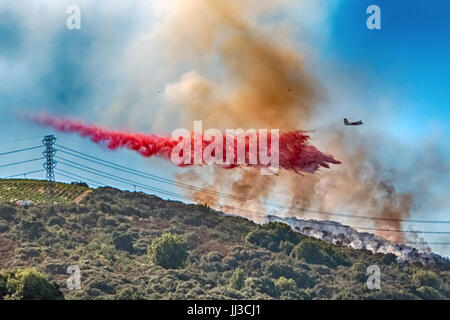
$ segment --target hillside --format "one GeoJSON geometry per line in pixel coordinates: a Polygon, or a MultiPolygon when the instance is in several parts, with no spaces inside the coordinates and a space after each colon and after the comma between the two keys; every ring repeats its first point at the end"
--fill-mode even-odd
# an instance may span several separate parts
{"type": "MultiPolygon", "coordinates": [[[[3,180],[0,179],[0,201],[5,202],[15,202],[21,200],[27,200],[36,203],[45,203],[48,199],[48,195],[46,187],[46,181],[25,179],[3,180]]],[[[55,183],[53,190],[53,197],[57,203],[69,203],[78,202],[85,195],[91,191],[87,186],[79,185],[75,184],[55,183]]]]}
{"type": "Polygon", "coordinates": [[[45,183],[41,181],[23,180],[0,180],[0,270],[13,271],[19,268],[35,267],[47,275],[49,280],[59,285],[66,299],[365,299],[450,299],[450,270],[445,266],[398,263],[393,255],[373,254],[368,251],[336,246],[320,240],[313,240],[292,231],[288,226],[278,222],[260,226],[244,218],[228,216],[201,205],[189,205],[141,193],[126,192],[111,188],[90,189],[84,186],[58,183],[55,193],[56,204],[46,205],[45,183]],[[166,269],[150,261],[147,248],[164,233],[180,235],[188,244],[188,260],[180,269],[166,269]],[[366,267],[376,264],[381,268],[381,290],[369,290],[366,286],[366,267]],[[81,271],[81,290],[66,289],[67,269],[71,265],[77,265],[81,271]],[[17,200],[32,200],[31,205],[21,206],[16,204],[17,200]]]}

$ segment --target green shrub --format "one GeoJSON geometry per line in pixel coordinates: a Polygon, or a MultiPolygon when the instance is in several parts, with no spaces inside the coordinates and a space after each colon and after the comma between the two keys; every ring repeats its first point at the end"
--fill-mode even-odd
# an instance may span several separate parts
{"type": "Polygon", "coordinates": [[[322,264],[327,260],[326,257],[322,251],[320,246],[318,242],[310,239],[306,239],[296,246],[291,253],[291,257],[295,259],[299,260],[303,258],[306,262],[316,264],[322,264]]]}
{"type": "Polygon", "coordinates": [[[313,287],[313,288],[309,290],[309,292],[312,298],[318,297],[321,299],[330,299],[333,295],[334,291],[333,288],[328,286],[324,283],[318,283],[318,284],[313,287]]]}
{"type": "Polygon", "coordinates": [[[116,218],[112,217],[112,218],[101,216],[97,221],[97,226],[102,227],[116,227],[119,225],[119,221],[116,218]]]}
{"type": "Polygon", "coordinates": [[[355,262],[351,268],[352,271],[360,273],[364,273],[366,272],[366,268],[363,263],[359,262],[355,262]]]}
{"type": "Polygon", "coordinates": [[[290,226],[286,224],[279,222],[269,222],[248,233],[246,237],[246,241],[248,242],[275,252],[281,251],[285,251],[289,254],[293,246],[300,242],[301,238],[300,234],[294,232],[290,226]],[[289,245],[290,242],[293,245],[289,245]]]}
{"type": "Polygon", "coordinates": [[[435,289],[431,287],[425,286],[423,286],[418,289],[417,290],[417,295],[421,298],[425,300],[438,300],[443,299],[442,295],[435,289]]]}
{"type": "Polygon", "coordinates": [[[387,265],[389,265],[395,262],[396,260],[397,262],[397,256],[391,253],[386,254],[383,258],[382,261],[382,262],[387,265]]]}
{"type": "Polygon", "coordinates": [[[45,227],[42,222],[38,221],[23,221],[19,224],[19,228],[23,231],[22,232],[26,239],[30,240],[34,240],[39,238],[43,235],[46,230],[45,227]]]}
{"type": "Polygon", "coordinates": [[[417,284],[419,286],[425,286],[433,288],[439,290],[441,286],[441,281],[437,274],[435,272],[428,270],[416,270],[413,275],[413,279],[417,284]]]}
{"type": "Polygon", "coordinates": [[[307,294],[302,290],[301,290],[297,287],[296,283],[293,279],[289,279],[284,277],[280,277],[275,281],[275,285],[281,299],[300,299],[304,300],[309,298],[307,294]]]}
{"type": "Polygon", "coordinates": [[[151,260],[155,264],[167,269],[175,269],[183,267],[187,259],[188,255],[188,246],[186,240],[181,236],[168,233],[164,233],[162,236],[154,240],[149,248],[148,253],[151,260]]]}
{"type": "Polygon", "coordinates": [[[49,218],[48,223],[49,226],[57,225],[62,227],[66,221],[65,220],[63,217],[57,216],[53,216],[49,218]]]}
{"type": "Polygon", "coordinates": [[[1,218],[9,222],[14,220],[16,214],[16,210],[12,205],[8,204],[9,205],[1,205],[0,208],[0,218],[1,218]]]}
{"type": "Polygon", "coordinates": [[[204,256],[205,261],[210,262],[221,262],[223,258],[223,255],[220,253],[215,251],[211,251],[213,252],[209,252],[206,256],[204,256]]]}
{"type": "Polygon", "coordinates": [[[252,293],[259,293],[266,294],[272,297],[278,297],[278,292],[274,282],[272,279],[266,276],[264,276],[257,278],[251,277],[246,279],[245,281],[245,285],[246,289],[250,291],[252,293]]]}
{"type": "Polygon", "coordinates": [[[279,246],[279,251],[284,252],[285,254],[289,256],[295,246],[295,244],[291,242],[287,241],[282,241],[279,246]]]}
{"type": "Polygon", "coordinates": [[[97,223],[98,219],[98,215],[94,213],[89,213],[87,214],[82,214],[77,217],[78,218],[78,222],[83,226],[95,226],[97,223]]]}
{"type": "Polygon", "coordinates": [[[271,261],[264,264],[264,270],[266,274],[275,279],[282,277],[287,278],[294,280],[298,288],[306,288],[311,287],[315,285],[315,281],[304,272],[296,268],[296,269],[284,262],[275,261],[271,261]]]}
{"type": "Polygon", "coordinates": [[[29,269],[25,269],[14,272],[0,274],[0,298],[4,299],[21,300],[59,300],[64,299],[64,297],[57,287],[48,281],[47,277],[42,273],[33,268],[29,269]]]}
{"type": "Polygon", "coordinates": [[[236,268],[232,275],[230,279],[229,284],[232,288],[239,290],[244,286],[245,282],[245,277],[243,269],[239,268],[236,268]]]}
{"type": "Polygon", "coordinates": [[[358,282],[365,283],[367,279],[366,270],[366,268],[364,264],[360,262],[357,262],[352,265],[352,267],[346,273],[346,275],[350,278],[354,279],[358,282]]]}
{"type": "Polygon", "coordinates": [[[0,222],[0,233],[5,233],[9,231],[10,229],[10,227],[5,223],[0,222]]]}
{"type": "Polygon", "coordinates": [[[339,265],[343,265],[347,266],[352,265],[347,255],[339,248],[335,246],[324,241],[312,239],[305,239],[298,244],[292,251],[291,256],[295,259],[303,259],[307,262],[313,264],[322,264],[333,268],[339,265]]]}
{"type": "Polygon", "coordinates": [[[275,284],[277,288],[278,288],[280,292],[294,292],[298,289],[297,288],[295,281],[292,279],[288,279],[284,277],[281,277],[275,281],[275,284]]]}
{"type": "Polygon", "coordinates": [[[0,300],[2,300],[4,296],[6,296],[8,293],[7,286],[7,282],[8,278],[7,274],[1,273],[0,274],[0,300]]]}
{"type": "Polygon", "coordinates": [[[117,250],[123,250],[128,252],[131,253],[133,252],[133,238],[131,235],[127,234],[118,234],[113,237],[113,243],[114,245],[117,250]]]}

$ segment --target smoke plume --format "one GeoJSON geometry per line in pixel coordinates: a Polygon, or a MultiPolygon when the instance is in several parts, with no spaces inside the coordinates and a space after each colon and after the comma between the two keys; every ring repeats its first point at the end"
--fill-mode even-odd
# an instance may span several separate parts
{"type": "MultiPolygon", "coordinates": [[[[350,134],[342,129],[330,128],[312,133],[311,138],[326,154],[309,145],[306,133],[298,130],[310,128],[312,121],[332,112],[323,102],[328,96],[307,66],[307,62],[289,37],[289,26],[278,28],[265,28],[259,23],[262,15],[269,13],[289,1],[265,0],[182,0],[172,5],[150,38],[140,37],[139,42],[161,43],[160,47],[145,50],[145,45],[134,45],[125,65],[128,72],[125,77],[138,79],[127,84],[127,92],[121,93],[103,115],[110,120],[116,114],[121,122],[150,115],[153,121],[173,125],[174,114],[178,116],[183,127],[189,128],[194,120],[201,120],[208,128],[258,128],[279,129],[283,132],[296,136],[295,143],[301,150],[290,154],[295,159],[299,154],[312,155],[310,160],[306,157],[297,158],[307,162],[294,165],[295,169],[281,170],[278,176],[262,176],[257,168],[241,167],[231,171],[221,167],[203,168],[192,167],[176,176],[181,181],[220,192],[236,194],[256,201],[246,201],[223,198],[219,195],[192,191],[190,196],[215,208],[226,208],[228,212],[258,220],[259,215],[253,215],[251,211],[267,214],[269,210],[257,201],[275,198],[290,208],[271,208],[277,215],[303,217],[310,215],[306,209],[334,212],[350,212],[360,215],[396,218],[390,221],[352,218],[345,223],[396,229],[401,227],[400,219],[409,217],[412,200],[411,195],[398,193],[371,154],[379,147],[357,133],[358,128],[351,128],[350,134]],[[167,84],[162,92],[167,105],[161,107],[157,116],[144,98],[135,103],[137,91],[144,97],[154,96],[153,78],[162,73],[169,74],[167,84]],[[160,50],[164,58],[158,67],[146,68],[147,55],[160,50]],[[342,164],[329,170],[316,170],[336,162],[337,158],[342,164]],[[295,172],[314,172],[300,175],[295,172]]],[[[168,138],[136,134],[115,140],[104,140],[110,148],[126,147],[137,151],[146,156],[154,155],[166,157],[175,143],[168,138]]],[[[96,127],[84,127],[79,123],[73,130],[98,142],[103,131],[96,127]]],[[[394,241],[403,241],[402,233],[378,233],[394,241]]],[[[118,132],[108,131],[109,136],[119,137],[118,132]]],[[[59,129],[67,128],[63,124],[59,129]]],[[[289,169],[292,165],[284,165],[289,169]]]]}
{"type": "MultiPolygon", "coordinates": [[[[253,2],[210,0],[193,0],[180,2],[167,19],[162,34],[175,52],[183,52],[183,58],[198,62],[198,68],[182,75],[179,81],[166,86],[165,95],[185,113],[188,122],[199,118],[212,127],[264,127],[288,129],[308,128],[311,120],[327,111],[320,102],[326,95],[311,73],[306,70],[303,58],[289,40],[262,28],[256,22],[259,14],[279,5],[279,1],[267,1],[256,10],[253,2]],[[217,59],[221,71],[218,76],[200,72],[211,56],[217,59]]],[[[355,219],[351,221],[370,226],[400,229],[400,220],[409,217],[412,200],[411,195],[397,193],[390,181],[382,178],[381,169],[371,155],[370,142],[353,134],[347,135],[339,128],[331,128],[327,131],[320,133],[321,147],[341,161],[343,165],[316,174],[294,175],[287,171],[281,172],[279,177],[261,176],[258,171],[250,168],[242,168],[239,175],[221,174],[221,168],[216,168],[209,178],[198,180],[206,187],[222,192],[227,191],[255,200],[265,200],[277,194],[284,194],[290,203],[290,209],[277,209],[279,215],[302,216],[309,214],[300,208],[328,211],[346,210],[358,214],[394,218],[392,221],[382,220],[371,221],[355,219]]],[[[259,217],[238,208],[251,208],[265,213],[267,209],[251,201],[247,202],[206,196],[194,191],[191,196],[214,207],[227,206],[232,213],[247,216],[255,220],[259,217]]],[[[382,236],[394,241],[403,241],[403,234],[378,232],[382,236]]],[[[178,174],[178,179],[184,182],[191,181],[191,174],[178,174]]],[[[173,55],[174,61],[180,60],[179,55],[173,55]]]]}

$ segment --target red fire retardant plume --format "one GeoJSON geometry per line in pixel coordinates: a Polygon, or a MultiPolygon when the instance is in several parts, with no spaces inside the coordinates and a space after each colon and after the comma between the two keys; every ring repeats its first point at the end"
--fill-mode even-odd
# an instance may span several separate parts
{"type": "MultiPolygon", "coordinates": [[[[172,149],[180,142],[172,139],[170,136],[125,132],[106,129],[98,126],[85,124],[81,122],[63,118],[54,117],[46,115],[38,115],[31,118],[34,122],[42,126],[47,126],[61,132],[76,133],[83,137],[89,137],[93,142],[106,145],[109,149],[114,150],[121,148],[127,148],[135,151],[145,157],[157,156],[170,161],[172,149]]],[[[329,164],[341,164],[333,156],[323,153],[314,147],[308,144],[309,137],[304,131],[298,130],[289,132],[281,132],[279,138],[279,166],[284,169],[291,170],[297,173],[306,172],[313,173],[321,167],[329,168],[329,164]]],[[[248,157],[246,153],[246,166],[262,167],[260,164],[254,165],[249,164],[248,157]]],[[[229,165],[223,165],[223,167],[231,169],[242,165],[235,164],[229,165]]],[[[226,151],[225,134],[224,137],[224,161],[226,158],[226,151]]],[[[235,139],[234,158],[236,163],[237,148],[235,139]]],[[[270,151],[270,133],[267,144],[270,151]]],[[[203,142],[203,149],[210,143],[208,142],[203,142]]],[[[248,141],[246,141],[247,149],[248,151],[248,141]]],[[[194,153],[192,147],[192,159],[194,153]]]]}

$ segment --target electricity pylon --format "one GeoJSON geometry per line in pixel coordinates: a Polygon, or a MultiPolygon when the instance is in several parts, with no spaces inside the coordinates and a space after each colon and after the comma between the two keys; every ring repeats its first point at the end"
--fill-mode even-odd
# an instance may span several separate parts
{"type": "Polygon", "coordinates": [[[47,135],[43,138],[42,142],[45,146],[45,150],[43,152],[45,159],[43,166],[46,171],[47,185],[47,189],[50,203],[53,199],[53,187],[55,180],[54,168],[55,168],[57,162],[53,159],[56,153],[54,146],[56,139],[53,135],[47,135]]]}

